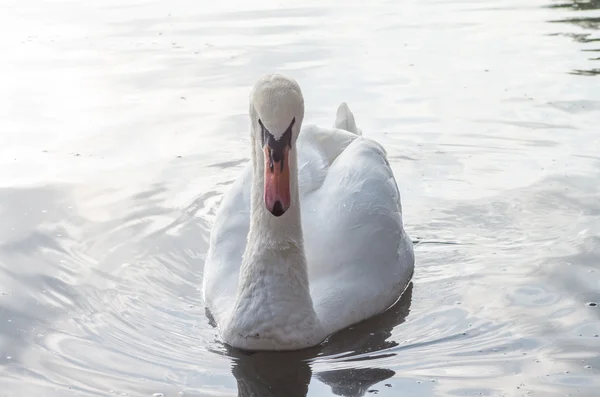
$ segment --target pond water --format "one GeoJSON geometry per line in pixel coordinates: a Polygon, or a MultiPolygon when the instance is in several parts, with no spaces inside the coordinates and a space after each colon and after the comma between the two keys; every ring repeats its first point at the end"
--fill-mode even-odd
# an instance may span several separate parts
{"type": "Polygon", "coordinates": [[[78,1],[4,0],[0,6],[0,75],[0,396],[431,396],[597,396],[600,383],[600,154],[600,0],[454,0],[359,1],[307,0],[303,2],[175,0],[78,1]],[[306,103],[305,123],[332,125],[338,103],[347,101],[365,135],[378,139],[387,149],[402,195],[406,228],[415,241],[417,264],[413,282],[398,304],[386,313],[332,337],[321,346],[305,352],[244,354],[224,347],[205,315],[200,289],[210,227],[223,194],[249,158],[248,92],[259,75],[275,71],[288,73],[301,83],[306,103]]]}

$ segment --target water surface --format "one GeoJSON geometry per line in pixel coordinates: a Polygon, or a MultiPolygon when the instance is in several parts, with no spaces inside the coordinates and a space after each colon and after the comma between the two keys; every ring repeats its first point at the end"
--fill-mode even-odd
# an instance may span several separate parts
{"type": "Polygon", "coordinates": [[[0,7],[1,44],[0,84],[0,396],[368,396],[595,396],[600,387],[600,226],[600,1],[532,0],[370,2],[310,1],[286,3],[264,0],[252,2],[175,0],[79,1],[5,0],[0,7]],[[305,122],[332,125],[338,103],[348,101],[363,132],[385,145],[402,193],[407,232],[416,240],[417,269],[411,287],[390,312],[338,334],[319,347],[296,353],[247,354],[224,347],[205,315],[200,289],[210,227],[224,192],[249,159],[248,92],[258,75],[274,71],[289,73],[301,83],[307,106],[305,122]]]}

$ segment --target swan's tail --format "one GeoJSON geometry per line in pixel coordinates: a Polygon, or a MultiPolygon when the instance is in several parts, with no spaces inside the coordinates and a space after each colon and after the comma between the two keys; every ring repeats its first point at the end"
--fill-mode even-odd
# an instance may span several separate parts
{"type": "Polygon", "coordinates": [[[338,108],[334,127],[340,129],[353,133],[357,135],[362,135],[362,131],[358,128],[357,128],[353,114],[346,103],[344,101],[338,108]]]}

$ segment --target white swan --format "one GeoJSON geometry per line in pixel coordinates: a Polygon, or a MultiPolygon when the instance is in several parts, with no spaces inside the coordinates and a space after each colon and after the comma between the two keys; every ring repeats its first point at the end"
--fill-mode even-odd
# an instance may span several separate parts
{"type": "Polygon", "coordinates": [[[203,289],[204,301],[218,327],[224,342],[234,347],[251,350],[293,350],[317,345],[334,332],[384,311],[398,299],[412,277],[414,266],[413,244],[403,228],[400,195],[384,149],[373,140],[363,137],[356,127],[353,115],[345,104],[340,105],[334,129],[307,126],[300,131],[304,115],[304,101],[299,85],[290,78],[275,74],[260,78],[250,94],[252,160],[222,200],[212,229],[204,274],[203,289]]]}

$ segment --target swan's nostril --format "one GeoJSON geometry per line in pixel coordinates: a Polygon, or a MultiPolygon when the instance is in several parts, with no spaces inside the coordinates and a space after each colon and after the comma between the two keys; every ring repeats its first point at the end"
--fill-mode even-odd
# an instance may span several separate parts
{"type": "Polygon", "coordinates": [[[278,217],[282,215],[285,211],[284,210],[281,202],[280,201],[276,201],[271,212],[274,216],[278,217]]]}

